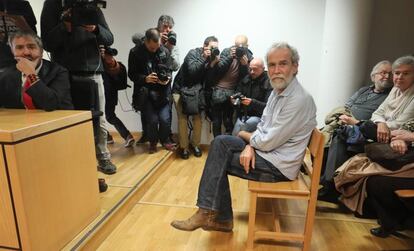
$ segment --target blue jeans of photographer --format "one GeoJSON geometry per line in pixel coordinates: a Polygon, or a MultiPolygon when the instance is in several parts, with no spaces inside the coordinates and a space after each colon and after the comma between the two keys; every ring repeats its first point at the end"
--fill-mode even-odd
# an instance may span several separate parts
{"type": "Polygon", "coordinates": [[[245,179],[267,182],[271,182],[284,181],[289,180],[280,171],[269,162],[262,158],[256,153],[255,169],[251,169],[247,175],[244,169],[240,164],[240,154],[244,149],[246,144],[241,138],[227,135],[219,135],[212,141],[199,186],[197,205],[200,208],[218,211],[218,221],[225,221],[233,219],[233,213],[231,203],[231,197],[228,178],[228,174],[245,179]]]}
{"type": "Polygon", "coordinates": [[[169,141],[169,137],[171,129],[171,107],[169,103],[167,103],[159,107],[155,107],[151,101],[147,101],[145,105],[144,110],[144,115],[147,123],[145,126],[145,131],[147,138],[150,142],[158,142],[158,139],[162,143],[166,143],[169,141]]]}

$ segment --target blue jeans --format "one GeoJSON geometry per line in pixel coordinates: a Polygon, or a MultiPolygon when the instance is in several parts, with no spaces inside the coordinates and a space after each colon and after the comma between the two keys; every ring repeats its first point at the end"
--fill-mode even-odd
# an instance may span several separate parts
{"type": "Polygon", "coordinates": [[[241,121],[240,118],[237,118],[232,134],[233,136],[237,136],[240,131],[254,132],[257,128],[258,123],[260,122],[261,118],[256,116],[246,116],[248,117],[243,117],[241,121]]]}
{"type": "Polygon", "coordinates": [[[169,141],[169,137],[171,129],[170,130],[171,124],[171,110],[170,112],[171,107],[169,103],[167,103],[160,107],[155,107],[150,100],[145,104],[144,111],[144,116],[147,123],[145,126],[145,131],[147,138],[150,142],[158,142],[159,139],[161,143],[165,143],[169,141]]]}
{"type": "Polygon", "coordinates": [[[229,220],[233,218],[230,189],[227,174],[250,180],[269,182],[287,181],[288,179],[275,167],[256,153],[255,169],[251,169],[247,175],[239,162],[240,154],[244,149],[247,144],[239,137],[224,135],[219,135],[212,141],[207,159],[204,168],[199,187],[197,205],[200,208],[218,211],[218,220],[223,221],[229,220]]]}

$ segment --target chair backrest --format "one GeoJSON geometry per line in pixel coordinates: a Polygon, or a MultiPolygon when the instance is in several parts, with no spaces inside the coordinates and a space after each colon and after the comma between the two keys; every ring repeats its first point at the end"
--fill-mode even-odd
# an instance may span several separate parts
{"type": "Polygon", "coordinates": [[[316,193],[319,188],[319,182],[322,165],[324,149],[324,136],[316,127],[312,132],[312,134],[308,146],[308,150],[310,154],[306,154],[304,160],[304,166],[306,171],[311,179],[311,185],[310,190],[311,194],[316,193]]]}

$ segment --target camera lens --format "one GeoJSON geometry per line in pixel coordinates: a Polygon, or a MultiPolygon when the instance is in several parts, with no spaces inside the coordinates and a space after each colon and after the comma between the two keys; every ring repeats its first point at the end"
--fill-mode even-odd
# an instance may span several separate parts
{"type": "Polygon", "coordinates": [[[167,36],[168,36],[168,42],[173,45],[175,46],[176,44],[176,38],[177,36],[175,32],[171,31],[170,31],[167,36]]]}

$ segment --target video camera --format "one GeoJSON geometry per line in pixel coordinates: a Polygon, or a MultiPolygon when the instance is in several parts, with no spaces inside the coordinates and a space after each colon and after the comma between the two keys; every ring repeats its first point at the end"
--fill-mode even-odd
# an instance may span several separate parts
{"type": "Polygon", "coordinates": [[[63,5],[63,9],[66,10],[71,9],[71,15],[62,16],[63,20],[71,22],[74,26],[85,25],[94,25],[98,24],[99,17],[98,14],[98,8],[106,8],[106,1],[100,0],[62,0],[63,5]]]}
{"type": "Polygon", "coordinates": [[[248,51],[247,47],[242,46],[244,45],[240,45],[236,47],[236,49],[235,54],[238,59],[241,59],[245,54],[246,56],[248,51]]]}
{"type": "Polygon", "coordinates": [[[234,100],[232,104],[235,106],[239,107],[241,103],[241,100],[246,97],[240,92],[238,92],[231,96],[234,100]]]}
{"type": "Polygon", "coordinates": [[[220,50],[216,47],[211,47],[213,48],[210,48],[211,53],[210,57],[210,61],[216,60],[214,59],[220,54],[220,50]]]}

